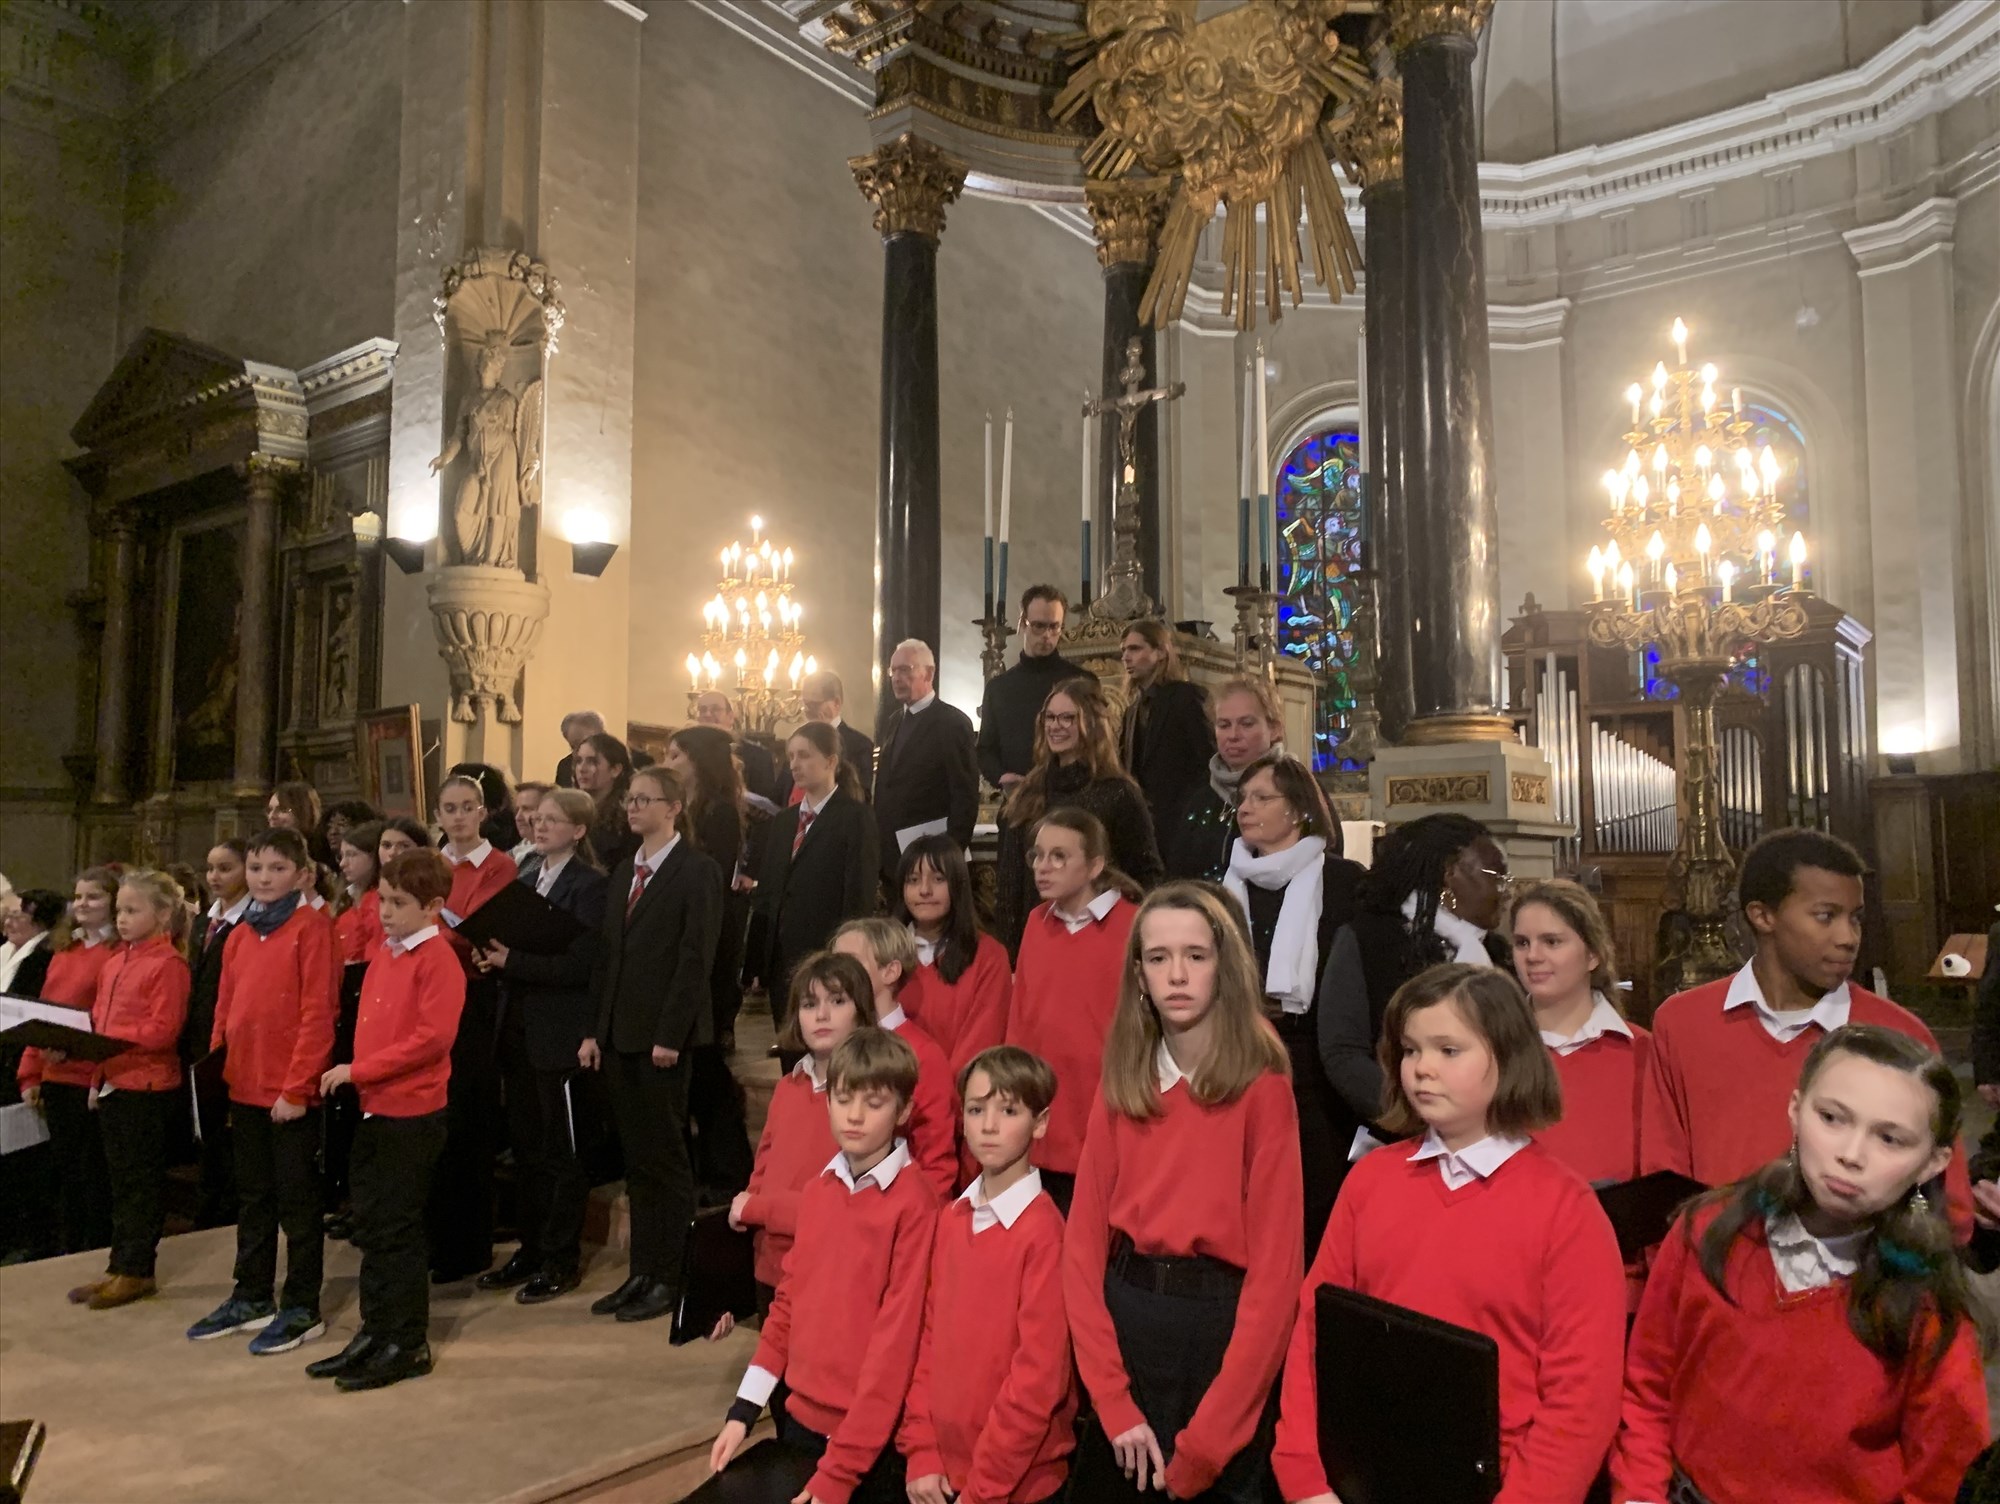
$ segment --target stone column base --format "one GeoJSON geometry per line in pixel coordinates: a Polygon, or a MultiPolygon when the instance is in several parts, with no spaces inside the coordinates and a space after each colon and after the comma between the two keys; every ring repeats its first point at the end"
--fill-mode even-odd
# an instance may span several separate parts
{"type": "Polygon", "coordinates": [[[1542,750],[1510,740],[1382,747],[1369,768],[1370,804],[1374,816],[1392,827],[1432,814],[1457,813],[1479,821],[1493,832],[1517,877],[1529,879],[1555,876],[1555,841],[1574,832],[1554,818],[1553,769],[1542,750]]]}

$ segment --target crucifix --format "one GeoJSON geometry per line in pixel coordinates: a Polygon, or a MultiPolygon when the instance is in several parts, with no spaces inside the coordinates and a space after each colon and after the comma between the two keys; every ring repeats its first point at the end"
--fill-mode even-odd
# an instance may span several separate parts
{"type": "Polygon", "coordinates": [[[1185,382],[1145,389],[1142,339],[1128,339],[1120,375],[1121,393],[1083,404],[1085,419],[1118,417],[1118,480],[1114,500],[1113,529],[1113,561],[1106,572],[1105,589],[1091,607],[1091,616],[1100,620],[1125,622],[1154,614],[1156,607],[1144,588],[1137,546],[1140,527],[1136,464],[1137,425],[1141,413],[1152,404],[1169,402],[1185,395],[1185,382]]]}

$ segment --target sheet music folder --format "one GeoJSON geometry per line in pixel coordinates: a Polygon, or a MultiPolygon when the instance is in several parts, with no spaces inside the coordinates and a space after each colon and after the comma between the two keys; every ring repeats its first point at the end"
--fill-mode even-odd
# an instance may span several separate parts
{"type": "Polygon", "coordinates": [[[1498,1349],[1485,1335],[1343,1288],[1323,1286],[1316,1291],[1318,1421],[1321,1456],[1334,1492],[1346,1504],[1490,1504],[1500,1486],[1498,1349]]]}
{"type": "Polygon", "coordinates": [[[1678,1210],[1687,1200],[1709,1189],[1700,1182],[1672,1171],[1660,1170],[1634,1180],[1600,1187],[1596,1193],[1616,1235],[1622,1258],[1629,1264],[1636,1262],[1646,1250],[1663,1242],[1678,1210]]]}
{"type": "Polygon", "coordinates": [[[789,1504],[811,1480],[816,1464],[809,1455],[768,1437],[741,1451],[721,1473],[714,1475],[682,1499],[681,1504],[789,1504]]]}
{"type": "Polygon", "coordinates": [[[704,1210],[695,1217],[684,1250],[680,1284],[681,1298],[673,1319],[669,1345],[679,1345],[706,1337],[725,1312],[741,1320],[757,1311],[753,1233],[729,1227],[727,1207],[704,1210]]]}
{"type": "Polygon", "coordinates": [[[12,1046],[64,1051],[72,1058],[99,1064],[133,1048],[129,1042],[91,1031],[89,1011],[10,995],[0,995],[0,1040],[12,1046]]]}
{"type": "Polygon", "coordinates": [[[526,883],[509,883],[456,926],[456,934],[477,947],[493,940],[531,954],[550,956],[564,954],[585,928],[575,916],[551,903],[526,883]]]}

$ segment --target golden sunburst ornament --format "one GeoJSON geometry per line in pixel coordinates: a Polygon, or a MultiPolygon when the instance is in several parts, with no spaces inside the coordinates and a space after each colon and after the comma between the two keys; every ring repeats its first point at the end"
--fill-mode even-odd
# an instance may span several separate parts
{"type": "Polygon", "coordinates": [[[1091,0],[1074,70],[1053,108],[1058,119],[1069,120],[1090,102],[1103,129],[1083,154],[1086,174],[1098,182],[1120,179],[1137,166],[1151,177],[1172,177],[1176,185],[1139,315],[1157,328],[1181,315],[1201,232],[1219,206],[1225,209],[1223,310],[1243,329],[1251,327],[1258,256],[1255,221],[1261,205],[1267,230],[1263,252],[1266,307],[1273,321],[1280,317],[1280,289],[1302,303],[1297,225],[1304,214],[1317,279],[1322,286],[1353,291],[1360,259],[1318,128],[1330,99],[1341,109],[1366,95],[1374,82],[1364,60],[1341,44],[1332,27],[1351,0],[1256,0],[1198,22],[1196,0],[1091,0]]]}

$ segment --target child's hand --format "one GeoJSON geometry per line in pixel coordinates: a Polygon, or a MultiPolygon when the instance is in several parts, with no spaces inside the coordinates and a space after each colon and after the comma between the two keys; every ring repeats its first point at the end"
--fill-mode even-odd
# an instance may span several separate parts
{"type": "Polygon", "coordinates": [[[1143,1423],[1112,1439],[1114,1453],[1121,1468],[1137,1489],[1143,1492],[1149,1489],[1164,1489],[1166,1466],[1155,1434],[1150,1425],[1143,1423]]]}
{"type": "Polygon", "coordinates": [[[66,1051],[58,1048],[51,1048],[43,1050],[43,1056],[46,1063],[59,1066],[66,1063],[69,1057],[66,1051]]]}
{"type": "Polygon", "coordinates": [[[320,1091],[323,1096],[331,1095],[334,1090],[351,1082],[351,1064],[340,1064],[331,1068],[323,1074],[320,1083],[320,1091]]]}
{"type": "Polygon", "coordinates": [[[732,1459],[747,1438],[748,1428],[741,1420],[731,1420],[726,1423],[718,1435],[712,1447],[709,1461],[712,1473],[719,1473],[732,1459]]]}
{"type": "Polygon", "coordinates": [[[949,1489],[946,1477],[941,1474],[930,1474],[907,1481],[907,1491],[908,1504],[947,1504],[955,1497],[949,1489]]]}
{"type": "Polygon", "coordinates": [[[284,1123],[298,1120],[304,1117],[307,1110],[303,1103],[297,1104],[293,1103],[287,1098],[281,1095],[270,1109],[270,1117],[274,1123],[284,1123]]]}
{"type": "Polygon", "coordinates": [[[727,1218],[729,1226],[738,1231],[746,1230],[742,1217],[750,1199],[750,1192],[746,1190],[736,1194],[731,1203],[727,1218]]]}
{"type": "Polygon", "coordinates": [[[38,1084],[32,1084],[21,1087],[22,1102],[31,1108],[39,1108],[41,1100],[40,1088],[38,1084]]]}
{"type": "Polygon", "coordinates": [[[99,1106],[100,1088],[94,1083],[89,1089],[87,1097],[87,1107],[91,1110],[97,1110],[99,1106]]]}
{"type": "Polygon", "coordinates": [[[817,1496],[813,1494],[809,1486],[792,1500],[790,1504],[822,1504],[817,1496]]]}
{"type": "Polygon", "coordinates": [[[601,1063],[601,1050],[595,1039],[587,1039],[581,1042],[578,1051],[579,1066],[584,1069],[597,1070],[601,1063]]]}
{"type": "Polygon", "coordinates": [[[715,1326],[707,1336],[708,1341],[718,1341],[724,1339],[735,1329],[735,1319],[732,1313],[724,1312],[718,1319],[715,1326]]]}

